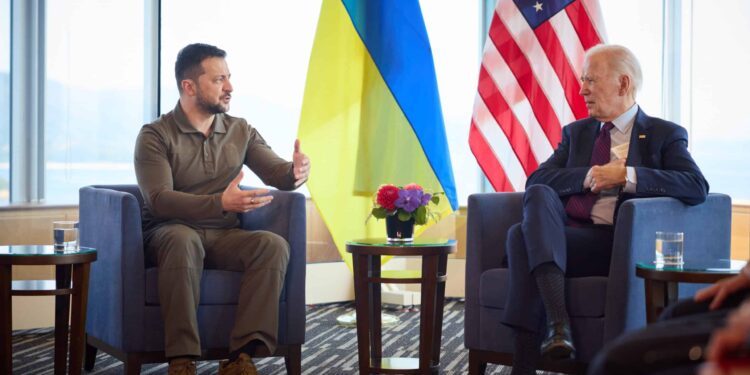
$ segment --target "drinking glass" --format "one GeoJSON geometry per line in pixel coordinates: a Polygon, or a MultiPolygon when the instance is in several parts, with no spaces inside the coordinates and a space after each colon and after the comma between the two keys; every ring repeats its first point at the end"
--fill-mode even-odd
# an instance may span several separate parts
{"type": "Polygon", "coordinates": [[[62,251],[77,250],[79,245],[78,242],[78,221],[53,221],[53,229],[54,249],[62,251]]]}
{"type": "Polygon", "coordinates": [[[684,264],[684,232],[668,232],[656,231],[655,252],[655,262],[657,265],[672,266],[680,266],[684,264]]]}

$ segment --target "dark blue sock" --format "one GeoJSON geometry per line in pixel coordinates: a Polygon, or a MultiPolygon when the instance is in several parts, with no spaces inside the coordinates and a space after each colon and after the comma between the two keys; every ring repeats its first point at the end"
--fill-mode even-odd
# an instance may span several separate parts
{"type": "Polygon", "coordinates": [[[569,323],[569,318],[566,307],[565,298],[565,279],[563,271],[550,261],[549,263],[544,263],[536,267],[532,273],[537,284],[542,301],[546,311],[547,321],[551,323],[569,323]]]}

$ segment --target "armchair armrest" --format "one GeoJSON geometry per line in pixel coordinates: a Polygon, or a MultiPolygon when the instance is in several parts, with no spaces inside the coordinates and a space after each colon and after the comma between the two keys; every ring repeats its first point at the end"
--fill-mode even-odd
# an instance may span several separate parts
{"type": "MultiPolygon", "coordinates": [[[[505,254],[505,246],[508,229],[513,225],[521,221],[523,208],[523,192],[517,193],[483,193],[470,195],[468,201],[466,274],[465,287],[465,318],[467,322],[479,322],[479,283],[481,275],[487,269],[500,268],[505,254]]],[[[470,325],[466,324],[465,329],[477,329],[474,334],[465,334],[465,346],[470,347],[479,347],[479,323],[470,325]]]]}
{"type": "Polygon", "coordinates": [[[79,189],[80,211],[79,215],[80,245],[97,248],[97,261],[91,265],[86,331],[107,342],[114,343],[116,347],[126,349],[139,347],[140,343],[127,342],[129,337],[143,337],[136,332],[124,332],[123,321],[142,321],[142,307],[145,303],[145,267],[141,226],[141,214],[139,200],[130,193],[99,187],[90,186],[79,189]]]}
{"type": "MultiPolygon", "coordinates": [[[[264,207],[241,214],[240,219],[242,228],[248,230],[265,230],[273,232],[289,240],[290,233],[296,234],[300,228],[295,226],[302,224],[303,234],[305,229],[305,198],[303,194],[295,192],[276,190],[270,190],[269,195],[273,196],[272,202],[264,207]]],[[[241,190],[254,190],[254,187],[241,186],[241,190]]]]}
{"type": "MultiPolygon", "coordinates": [[[[649,262],[654,261],[655,231],[679,231],[685,233],[684,244],[685,258],[698,261],[730,258],[731,219],[731,198],[723,194],[711,193],[703,204],[689,206],[676,199],[664,197],[631,199],[623,203],[618,211],[607,291],[607,296],[621,296],[625,298],[607,298],[604,341],[608,342],[624,331],[645,326],[645,300],[643,280],[635,276],[635,264],[639,262],[649,262]]],[[[681,296],[691,295],[695,288],[682,288],[681,296]]]]}
{"type": "MultiPolygon", "coordinates": [[[[285,302],[290,311],[281,310],[280,314],[289,314],[285,321],[289,322],[287,344],[300,344],[304,342],[305,307],[306,248],[306,200],[303,194],[285,191],[271,190],[270,194],[274,197],[271,203],[259,209],[244,213],[240,217],[242,228],[248,230],[266,230],[284,237],[290,245],[290,257],[281,299],[285,302]]],[[[243,190],[253,189],[242,186],[243,190]]],[[[285,336],[282,331],[280,337],[285,336]]]]}

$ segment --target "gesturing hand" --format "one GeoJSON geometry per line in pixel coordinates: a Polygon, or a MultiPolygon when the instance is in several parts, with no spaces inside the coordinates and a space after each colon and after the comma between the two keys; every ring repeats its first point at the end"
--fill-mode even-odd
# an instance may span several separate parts
{"type": "MultiPolygon", "coordinates": [[[[738,291],[745,289],[750,288],[750,280],[743,269],[743,271],[736,275],[725,279],[723,279],[712,285],[698,291],[695,295],[694,300],[700,302],[700,301],[711,300],[711,303],[709,307],[710,310],[715,310],[721,307],[722,304],[728,296],[738,291]]],[[[745,268],[750,267],[750,263],[748,263],[745,268]]]]}
{"type": "Polygon", "coordinates": [[[273,197],[267,194],[270,192],[266,189],[260,189],[245,191],[238,188],[243,176],[243,172],[241,170],[238,175],[232,180],[223,193],[221,199],[223,210],[229,212],[242,213],[250,211],[266,205],[272,201],[273,197]]]}
{"type": "Polygon", "coordinates": [[[295,181],[295,187],[299,187],[301,185],[306,181],[309,176],[310,170],[310,161],[306,154],[302,153],[300,150],[300,143],[299,139],[295,140],[293,158],[293,169],[295,181]]]}

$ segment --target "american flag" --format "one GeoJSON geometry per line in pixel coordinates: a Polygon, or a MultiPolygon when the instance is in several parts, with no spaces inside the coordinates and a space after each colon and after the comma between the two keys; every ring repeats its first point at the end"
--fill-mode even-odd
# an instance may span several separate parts
{"type": "Polygon", "coordinates": [[[605,41],[606,37],[598,0],[498,0],[485,45],[469,138],[470,147],[483,171],[496,191],[523,191],[527,177],[551,155],[561,138],[561,126],[587,116],[585,104],[579,93],[579,82],[585,50],[605,41]]]}

